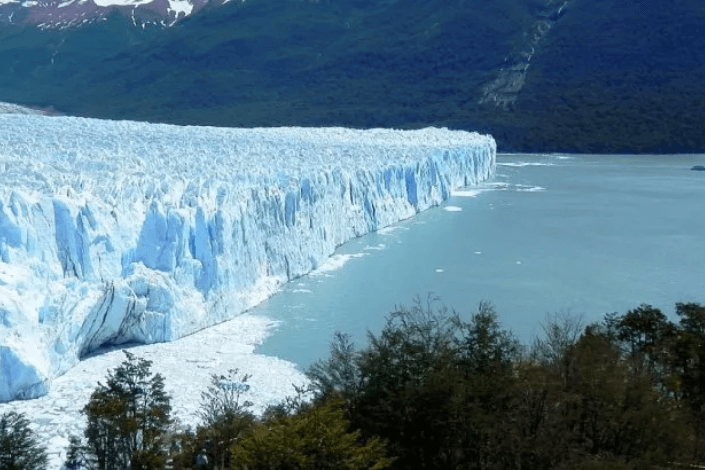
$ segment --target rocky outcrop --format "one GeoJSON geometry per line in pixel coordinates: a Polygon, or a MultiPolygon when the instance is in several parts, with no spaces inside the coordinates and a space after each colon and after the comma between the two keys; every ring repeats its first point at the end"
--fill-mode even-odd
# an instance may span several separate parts
{"type": "Polygon", "coordinates": [[[505,109],[512,105],[516,100],[520,91],[524,85],[526,74],[533,56],[536,52],[545,36],[556,22],[565,14],[567,6],[571,0],[545,0],[547,5],[537,14],[537,18],[523,34],[523,41],[517,45],[514,51],[506,57],[504,66],[499,70],[497,78],[486,84],[483,88],[479,103],[483,104],[488,103],[505,109]]]}

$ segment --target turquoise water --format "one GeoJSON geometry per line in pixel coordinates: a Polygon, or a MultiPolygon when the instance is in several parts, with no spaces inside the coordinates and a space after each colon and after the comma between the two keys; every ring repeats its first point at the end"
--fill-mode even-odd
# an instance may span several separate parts
{"type": "Polygon", "coordinates": [[[542,331],[540,325],[548,313],[565,312],[583,316],[587,321],[597,321],[609,312],[622,312],[648,302],[672,316],[675,302],[688,301],[705,303],[705,172],[689,171],[693,165],[705,163],[705,156],[619,156],[499,155],[497,173],[491,182],[453,196],[444,206],[426,211],[387,230],[361,237],[339,248],[331,265],[316,274],[297,279],[252,311],[279,321],[278,329],[258,348],[258,352],[290,360],[304,368],[317,359],[327,357],[332,334],[338,330],[350,333],[358,345],[366,344],[366,331],[380,332],[387,314],[397,305],[409,305],[417,295],[423,299],[432,291],[449,307],[464,315],[473,312],[481,300],[493,302],[503,326],[512,330],[525,344],[542,331]]]}

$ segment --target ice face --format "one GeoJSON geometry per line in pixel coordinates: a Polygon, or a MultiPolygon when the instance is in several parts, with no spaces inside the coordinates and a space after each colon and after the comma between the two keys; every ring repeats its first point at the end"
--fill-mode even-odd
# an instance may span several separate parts
{"type": "Polygon", "coordinates": [[[496,142],[489,136],[443,129],[411,131],[374,130],[360,131],[337,128],[234,129],[175,126],[72,118],[0,114],[0,402],[45,394],[52,377],[62,374],[86,355],[110,344],[167,342],[231,318],[270,296],[280,284],[314,270],[347,240],[387,226],[445,200],[456,187],[473,185],[489,177],[495,169],[496,142]]]}

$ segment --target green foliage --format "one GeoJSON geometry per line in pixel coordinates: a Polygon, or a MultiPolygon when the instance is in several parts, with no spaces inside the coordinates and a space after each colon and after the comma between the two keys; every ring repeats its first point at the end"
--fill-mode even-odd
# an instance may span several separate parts
{"type": "Polygon", "coordinates": [[[341,332],[336,332],[331,346],[330,357],[324,361],[319,360],[308,368],[307,374],[315,389],[323,396],[330,396],[334,394],[338,394],[347,401],[349,409],[354,410],[364,383],[364,379],[358,366],[359,356],[355,349],[354,344],[350,340],[350,336],[341,332]]]}
{"type": "Polygon", "coordinates": [[[447,462],[439,457],[452,431],[441,417],[448,415],[454,388],[454,372],[455,352],[453,346],[457,328],[445,308],[430,301],[423,305],[418,301],[410,308],[401,308],[390,314],[386,325],[378,337],[369,333],[370,346],[360,354],[358,365],[361,376],[365,378],[364,387],[360,396],[356,415],[351,416],[355,427],[359,427],[368,435],[377,435],[389,442],[390,453],[399,457],[398,467],[407,467],[413,465],[422,468],[432,465],[444,466],[447,462]]]}
{"type": "Polygon", "coordinates": [[[255,423],[255,416],[248,410],[253,404],[248,400],[241,401],[241,397],[249,388],[247,382],[249,375],[238,376],[238,369],[230,369],[227,375],[212,374],[211,382],[206,391],[201,393],[201,409],[199,414],[203,422],[194,435],[182,434],[181,439],[182,450],[174,460],[173,467],[177,469],[181,468],[220,469],[231,468],[231,457],[230,448],[236,440],[242,436],[244,432],[249,431],[255,423]]]}
{"type": "Polygon", "coordinates": [[[298,414],[274,417],[255,427],[234,445],[232,449],[233,469],[246,469],[250,470],[279,468],[283,469],[350,470],[367,469],[376,470],[388,467],[390,461],[385,456],[385,449],[380,440],[373,438],[361,443],[359,432],[348,432],[348,424],[339,403],[330,401],[298,414]]]}
{"type": "Polygon", "coordinates": [[[491,304],[482,301],[477,312],[471,316],[470,322],[463,322],[458,315],[454,318],[455,324],[462,336],[457,342],[457,349],[461,356],[460,361],[469,373],[478,374],[502,374],[511,370],[513,362],[519,357],[522,347],[509,331],[502,330],[498,321],[496,312],[491,304]]]}
{"type": "Polygon", "coordinates": [[[399,308],[388,316],[387,323],[379,336],[369,333],[369,348],[356,353],[345,335],[338,334],[329,359],[314,365],[307,372],[312,381],[319,400],[332,396],[341,396],[345,401],[353,429],[360,428],[365,436],[378,436],[386,440],[391,454],[396,456],[395,468],[450,468],[465,464],[477,454],[487,452],[488,440],[493,434],[490,415],[483,410],[500,410],[507,405],[506,395],[501,392],[511,386],[513,371],[512,360],[519,353],[519,345],[509,332],[501,330],[491,305],[484,303],[468,322],[451,313],[434,298],[429,298],[425,305],[417,299],[411,308],[399,308]]]}
{"type": "Polygon", "coordinates": [[[545,367],[549,368],[560,369],[561,361],[568,349],[576,343],[580,337],[585,326],[582,317],[576,317],[572,316],[567,312],[563,312],[552,315],[549,315],[546,320],[542,325],[544,337],[535,339],[529,354],[530,358],[545,367]]]}
{"type": "Polygon", "coordinates": [[[15,412],[6,412],[0,418],[0,470],[41,470],[47,467],[47,457],[45,449],[40,445],[34,433],[30,427],[30,423],[24,414],[19,414],[15,412]]]}
{"type": "Polygon", "coordinates": [[[705,306],[693,303],[676,303],[676,313],[680,317],[679,327],[675,335],[668,344],[670,375],[674,393],[690,411],[689,420],[695,431],[694,444],[692,448],[693,458],[699,462],[705,462],[705,306]]]}
{"type": "Polygon", "coordinates": [[[526,468],[530,469],[593,468],[654,468],[672,463],[701,463],[705,428],[705,410],[701,390],[705,390],[705,323],[705,309],[697,304],[677,304],[681,325],[673,325],[659,310],[644,304],[624,315],[609,315],[604,323],[583,326],[581,319],[562,314],[550,317],[544,328],[545,337],[536,341],[527,353],[510,332],[503,330],[491,305],[484,303],[467,321],[431,300],[424,306],[418,301],[410,309],[400,308],[391,314],[381,335],[369,334],[370,346],[356,352],[346,335],[337,334],[331,350],[331,357],[312,366],[308,372],[320,403],[331,397],[341,397],[352,429],[360,429],[363,436],[384,438],[395,468],[526,468]]]}
{"type": "Polygon", "coordinates": [[[571,439],[584,455],[594,456],[598,455],[635,461],[645,458],[653,464],[662,464],[678,450],[680,441],[685,437],[679,428],[673,424],[674,417],[681,418],[676,410],[661,402],[661,394],[654,388],[652,377],[643,369],[635,371],[629,358],[622,355],[619,345],[607,335],[587,330],[578,343],[565,356],[566,428],[572,431],[571,439]]]}
{"type": "Polygon", "coordinates": [[[96,467],[88,462],[93,459],[87,456],[91,453],[89,449],[77,436],[71,435],[69,438],[69,447],[67,450],[67,455],[63,466],[68,470],[72,470],[91,469],[96,467]]]}
{"type": "Polygon", "coordinates": [[[234,418],[246,413],[246,409],[252,406],[252,402],[246,400],[241,403],[240,400],[241,395],[249,390],[249,385],[246,383],[250,376],[246,374],[238,378],[239,369],[230,369],[227,375],[221,375],[213,374],[211,377],[211,382],[206,391],[201,394],[202,398],[200,416],[203,420],[204,424],[208,426],[216,426],[230,421],[234,418]]]}
{"type": "Polygon", "coordinates": [[[618,340],[628,345],[628,353],[633,356],[642,355],[652,355],[656,353],[657,346],[662,343],[665,337],[673,333],[674,326],[669,322],[664,314],[658,309],[654,308],[650,305],[642,304],[637,308],[629,311],[615,322],[614,327],[616,331],[618,340]]]}
{"type": "Polygon", "coordinates": [[[166,461],[166,437],[171,425],[170,412],[170,398],[164,390],[163,377],[159,374],[151,375],[151,362],[134,356],[125,350],[126,359],[122,364],[108,374],[105,385],[99,383],[83,410],[88,423],[84,433],[87,442],[85,446],[73,445],[73,456],[84,451],[83,460],[86,468],[102,470],[142,469],[146,470],[164,468],[166,461]]]}

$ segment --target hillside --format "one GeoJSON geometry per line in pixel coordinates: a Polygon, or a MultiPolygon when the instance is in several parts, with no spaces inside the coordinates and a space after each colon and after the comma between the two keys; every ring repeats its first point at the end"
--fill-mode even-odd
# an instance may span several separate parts
{"type": "Polygon", "coordinates": [[[692,1],[552,0],[407,0],[323,2],[292,0],[252,0],[208,8],[168,29],[134,28],[128,19],[114,13],[107,21],[77,29],[41,31],[28,27],[3,26],[0,36],[0,100],[53,108],[71,115],[219,126],[272,126],[283,125],[417,128],[431,125],[490,132],[496,137],[500,151],[651,152],[705,152],[705,136],[695,125],[705,120],[705,6],[692,1]]]}

